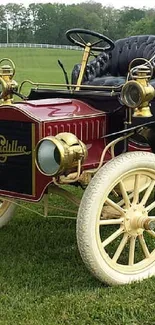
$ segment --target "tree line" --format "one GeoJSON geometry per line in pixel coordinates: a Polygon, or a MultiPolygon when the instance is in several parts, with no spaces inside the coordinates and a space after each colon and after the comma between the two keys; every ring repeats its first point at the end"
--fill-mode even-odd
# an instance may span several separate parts
{"type": "Polygon", "coordinates": [[[0,5],[0,43],[12,42],[15,43],[30,43],[67,44],[69,43],[66,38],[65,33],[68,29],[75,28],[81,28],[93,30],[105,35],[114,40],[131,35],[146,34],[155,34],[155,9],[145,9],[147,8],[138,9],[131,7],[124,7],[119,10],[110,6],[104,6],[100,3],[91,1],[78,4],[67,5],[55,3],[53,4],[49,3],[45,4],[41,3],[37,4],[31,3],[27,8],[22,4],[10,3],[6,5],[0,5]]]}

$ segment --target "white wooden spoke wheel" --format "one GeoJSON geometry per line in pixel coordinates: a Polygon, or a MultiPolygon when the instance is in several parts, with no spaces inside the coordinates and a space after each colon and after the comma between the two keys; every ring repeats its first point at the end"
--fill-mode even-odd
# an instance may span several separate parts
{"type": "Polygon", "coordinates": [[[15,208],[15,204],[13,202],[9,202],[5,199],[1,197],[0,198],[0,228],[1,228],[8,223],[11,218],[12,218],[15,208]]]}
{"type": "Polygon", "coordinates": [[[77,239],[79,250],[83,260],[90,271],[99,279],[110,284],[123,284],[141,280],[148,277],[155,275],[155,189],[155,156],[153,153],[141,152],[131,152],[119,156],[115,158],[102,167],[96,174],[88,186],[83,196],[80,206],[77,219],[77,239]]]}

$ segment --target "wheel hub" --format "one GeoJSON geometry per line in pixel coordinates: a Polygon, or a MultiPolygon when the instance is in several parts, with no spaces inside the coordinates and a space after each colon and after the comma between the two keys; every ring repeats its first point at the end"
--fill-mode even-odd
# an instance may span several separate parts
{"type": "Polygon", "coordinates": [[[141,204],[135,204],[137,205],[133,205],[126,211],[125,216],[124,224],[126,232],[130,233],[129,234],[129,235],[134,236],[141,235],[146,227],[144,226],[149,223],[147,221],[149,220],[147,211],[146,210],[141,204]]]}

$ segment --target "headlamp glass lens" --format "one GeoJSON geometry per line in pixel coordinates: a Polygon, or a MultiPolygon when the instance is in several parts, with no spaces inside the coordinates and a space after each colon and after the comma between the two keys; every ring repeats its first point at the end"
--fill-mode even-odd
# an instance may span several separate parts
{"type": "Polygon", "coordinates": [[[43,173],[50,175],[55,175],[59,169],[60,165],[61,158],[60,157],[60,153],[56,145],[51,140],[45,139],[47,140],[43,140],[40,144],[37,151],[37,162],[39,167],[43,173]]]}

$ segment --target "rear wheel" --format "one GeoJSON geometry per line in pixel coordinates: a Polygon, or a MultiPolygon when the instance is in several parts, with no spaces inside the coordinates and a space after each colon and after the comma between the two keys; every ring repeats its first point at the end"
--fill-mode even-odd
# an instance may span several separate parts
{"type": "Polygon", "coordinates": [[[15,204],[13,202],[9,202],[1,197],[0,198],[0,228],[1,228],[9,222],[13,215],[15,208],[15,204]]]}
{"type": "Polygon", "coordinates": [[[155,176],[155,155],[151,153],[141,152],[131,152],[119,156],[115,158],[100,169],[89,184],[83,196],[80,206],[77,219],[77,239],[79,250],[83,260],[90,271],[99,279],[110,284],[123,284],[141,280],[148,277],[155,275],[155,202],[154,198],[155,176]]]}

